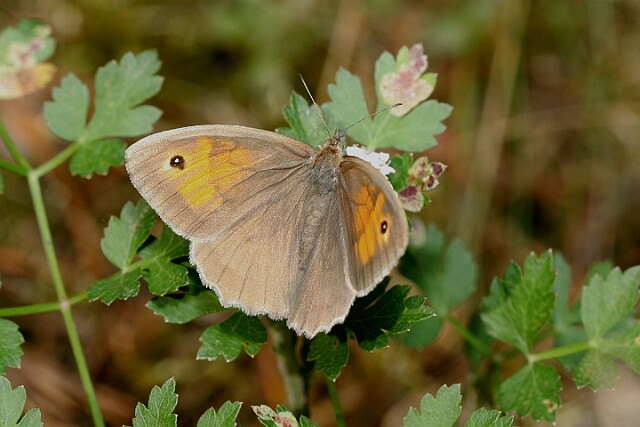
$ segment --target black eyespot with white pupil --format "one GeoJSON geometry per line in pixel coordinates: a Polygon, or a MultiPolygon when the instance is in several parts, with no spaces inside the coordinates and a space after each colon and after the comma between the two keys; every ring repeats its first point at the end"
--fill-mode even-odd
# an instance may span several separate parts
{"type": "Polygon", "coordinates": [[[383,220],[381,224],[380,229],[381,233],[384,234],[387,232],[388,228],[388,224],[386,220],[383,220]]]}
{"type": "Polygon", "coordinates": [[[179,155],[178,155],[171,157],[169,164],[171,167],[176,168],[180,170],[183,170],[185,166],[185,161],[183,157],[179,155]]]}

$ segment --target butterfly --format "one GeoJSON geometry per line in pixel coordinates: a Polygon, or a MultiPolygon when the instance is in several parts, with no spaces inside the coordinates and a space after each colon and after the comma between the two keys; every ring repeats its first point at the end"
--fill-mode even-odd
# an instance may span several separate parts
{"type": "Polygon", "coordinates": [[[406,216],[396,193],[387,179],[365,160],[343,154],[345,132],[337,131],[318,151],[306,144],[277,133],[234,125],[201,125],[181,128],[153,134],[131,145],[126,152],[126,168],[134,187],[172,230],[190,241],[190,262],[195,265],[203,284],[214,289],[223,307],[236,307],[251,315],[264,314],[275,320],[286,319],[287,325],[297,333],[312,337],[343,322],[355,298],[367,294],[390,272],[404,252],[408,243],[408,228],[406,216]]]}

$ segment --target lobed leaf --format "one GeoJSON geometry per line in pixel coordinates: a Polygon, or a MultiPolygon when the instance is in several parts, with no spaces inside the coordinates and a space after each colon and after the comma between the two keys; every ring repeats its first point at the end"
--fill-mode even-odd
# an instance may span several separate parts
{"type": "Polygon", "coordinates": [[[637,303],[639,295],[638,288],[640,281],[640,266],[629,268],[623,275],[619,268],[613,268],[605,278],[599,275],[593,276],[587,286],[583,289],[581,297],[581,312],[583,325],[588,336],[591,341],[598,341],[610,330],[628,316],[637,303]]]}
{"type": "Polygon", "coordinates": [[[133,427],[171,427],[177,425],[177,415],[173,413],[176,407],[178,400],[178,396],[175,392],[175,380],[170,378],[160,387],[154,386],[150,394],[147,407],[143,403],[138,403],[135,409],[135,417],[133,420],[133,427]]]}
{"type": "Polygon", "coordinates": [[[226,401],[219,409],[217,413],[213,408],[209,408],[199,419],[196,427],[233,427],[237,425],[236,420],[242,404],[241,402],[234,402],[226,401]]]}
{"type": "Polygon", "coordinates": [[[26,392],[24,386],[19,386],[13,389],[9,380],[5,376],[0,376],[0,425],[9,427],[13,426],[22,427],[32,427],[43,426],[40,410],[36,408],[30,410],[21,418],[26,400],[26,392]]]}
{"type": "Polygon", "coordinates": [[[183,324],[191,321],[207,314],[228,310],[221,305],[217,297],[213,291],[203,288],[202,286],[191,283],[189,286],[182,288],[182,292],[178,294],[173,294],[155,298],[149,301],[146,305],[156,314],[164,317],[166,322],[172,323],[183,324]]]}
{"type": "Polygon", "coordinates": [[[307,356],[307,361],[315,361],[314,370],[317,372],[324,372],[327,378],[335,381],[339,375],[342,369],[347,363],[349,352],[346,340],[340,340],[337,336],[328,334],[321,333],[314,337],[310,345],[309,352],[307,356]]]}
{"type": "Polygon", "coordinates": [[[110,262],[121,269],[125,269],[131,262],[137,251],[148,237],[150,229],[155,220],[155,213],[142,198],[135,205],[128,201],[123,208],[119,217],[111,217],[108,224],[104,232],[104,236],[101,241],[101,247],[104,254],[110,262]]]}
{"type": "Polygon", "coordinates": [[[17,324],[8,320],[0,318],[0,375],[4,375],[6,372],[6,367],[12,367],[19,368],[21,365],[21,360],[23,353],[21,346],[24,342],[24,338],[20,332],[17,324]]]}
{"type": "Polygon", "coordinates": [[[80,145],[77,151],[71,159],[69,167],[71,174],[75,176],[80,176],[84,178],[91,178],[94,173],[100,175],[106,175],[111,167],[121,166],[124,162],[124,155],[126,148],[126,144],[123,140],[117,139],[104,139],[80,145]]]}
{"type": "Polygon", "coordinates": [[[501,411],[495,410],[490,410],[481,408],[472,412],[465,423],[465,427],[507,427],[511,426],[514,420],[513,416],[502,415],[501,411]]]}
{"type": "Polygon", "coordinates": [[[60,85],[52,90],[52,95],[53,101],[49,101],[45,102],[43,112],[45,121],[50,131],[57,136],[68,141],[74,141],[79,138],[86,125],[89,106],[89,91],[86,85],[73,73],[70,73],[61,79],[60,85]]]}
{"type": "Polygon", "coordinates": [[[519,416],[525,416],[529,414],[536,420],[554,421],[560,404],[559,392],[562,386],[559,375],[553,367],[543,365],[539,363],[535,363],[527,365],[500,385],[498,392],[498,404],[506,410],[516,410],[519,416]]]}
{"type": "Polygon", "coordinates": [[[118,299],[123,300],[136,296],[139,292],[140,286],[139,279],[142,274],[142,269],[138,268],[125,272],[121,271],[108,278],[100,280],[91,285],[87,290],[89,301],[99,300],[105,304],[109,305],[118,299]]]}
{"type": "MultiPolygon", "coordinates": [[[[285,119],[289,124],[290,128],[279,128],[275,131],[289,137],[316,147],[324,143],[328,136],[327,131],[319,114],[320,111],[318,105],[311,105],[300,95],[294,92],[290,98],[290,104],[284,107],[283,112],[285,119]]],[[[336,129],[329,126],[330,132],[336,129]]],[[[325,117],[326,122],[330,122],[329,118],[325,117]]]]}
{"type": "Polygon", "coordinates": [[[555,274],[551,252],[549,251],[538,257],[532,254],[525,261],[524,272],[517,268],[508,270],[501,285],[492,286],[492,292],[503,293],[496,300],[496,296],[491,297],[496,307],[481,315],[490,335],[497,339],[510,343],[524,353],[530,353],[535,338],[545,324],[550,319],[554,305],[554,295],[552,291],[552,287],[555,280],[555,274]]]}
{"type": "Polygon", "coordinates": [[[243,348],[248,355],[254,356],[266,342],[267,338],[266,330],[258,318],[240,313],[236,313],[223,322],[210,327],[205,330],[200,338],[202,345],[199,350],[197,356],[198,359],[214,360],[222,355],[227,362],[234,360],[239,356],[243,348]]]}
{"type": "Polygon", "coordinates": [[[403,427],[421,427],[425,426],[436,427],[449,427],[453,426],[460,415],[462,409],[460,404],[462,397],[460,393],[460,385],[456,384],[450,387],[444,385],[439,389],[435,398],[430,394],[426,394],[422,399],[420,405],[420,411],[411,407],[403,421],[403,427]]]}
{"type": "Polygon", "coordinates": [[[160,89],[163,81],[162,77],[155,75],[161,66],[155,51],[148,50],[135,55],[130,52],[125,53],[119,62],[112,61],[97,70],[95,85],[96,89],[95,102],[95,111],[87,127],[81,136],[84,141],[93,141],[109,137],[121,137],[136,136],[150,132],[153,125],[161,115],[161,111],[155,107],[140,104],[157,93],[160,89]]]}

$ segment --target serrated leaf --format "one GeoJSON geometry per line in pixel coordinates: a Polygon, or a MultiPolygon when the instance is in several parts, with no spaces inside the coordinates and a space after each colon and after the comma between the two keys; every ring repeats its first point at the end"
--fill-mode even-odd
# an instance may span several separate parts
{"type": "Polygon", "coordinates": [[[131,271],[125,272],[119,272],[108,278],[96,282],[89,287],[87,291],[89,301],[99,300],[108,306],[117,299],[125,300],[135,296],[139,293],[140,286],[139,279],[142,274],[142,269],[138,268],[131,271]]]}
{"type": "Polygon", "coordinates": [[[213,408],[209,408],[198,420],[197,427],[233,427],[237,425],[236,420],[242,404],[241,402],[234,402],[226,401],[219,409],[217,413],[213,408]]]}
{"type": "Polygon", "coordinates": [[[555,274],[552,255],[550,251],[537,257],[531,254],[525,262],[524,271],[513,270],[505,278],[503,287],[507,293],[507,299],[490,311],[481,315],[490,335],[497,339],[510,343],[524,353],[530,353],[534,340],[537,335],[550,318],[553,310],[555,297],[552,291],[552,287],[555,280],[555,274]]]}
{"type": "Polygon", "coordinates": [[[388,176],[390,182],[395,190],[399,191],[406,188],[408,186],[409,170],[413,162],[413,157],[412,153],[406,153],[399,155],[394,155],[391,159],[389,165],[396,171],[388,176]]]}
{"type": "Polygon", "coordinates": [[[503,415],[499,410],[489,410],[484,408],[480,408],[472,412],[465,423],[465,427],[508,427],[512,425],[514,418],[515,417],[503,415]]]}
{"type": "Polygon", "coordinates": [[[612,358],[603,352],[598,350],[589,350],[574,370],[574,381],[578,387],[588,386],[595,390],[602,388],[613,388],[619,376],[619,370],[612,358]]]}
{"type": "Polygon", "coordinates": [[[477,272],[477,267],[470,252],[465,249],[461,241],[456,239],[445,246],[442,234],[435,225],[430,225],[423,239],[424,244],[418,245],[412,243],[408,248],[407,253],[400,263],[400,270],[402,274],[417,284],[427,297],[430,305],[438,315],[443,317],[467,299],[476,290],[477,272]]]}
{"type": "Polygon", "coordinates": [[[123,140],[117,139],[106,139],[104,140],[92,141],[81,144],[76,152],[71,159],[69,167],[71,174],[75,176],[80,176],[84,178],[91,178],[94,173],[100,175],[107,175],[110,167],[116,167],[124,164],[124,153],[126,149],[126,144],[123,140]]]}
{"type": "Polygon", "coordinates": [[[135,410],[135,417],[133,420],[133,427],[171,427],[177,425],[177,415],[173,413],[178,402],[178,396],[175,392],[175,380],[171,378],[164,383],[162,387],[154,386],[150,393],[148,405],[137,403],[135,410]]]}
{"type": "Polygon", "coordinates": [[[638,286],[640,282],[640,265],[629,269],[623,273],[618,267],[610,271],[606,279],[599,275],[593,276],[588,285],[583,289],[581,297],[581,308],[582,320],[586,333],[593,342],[600,339],[630,313],[638,301],[638,286]]]}
{"type": "Polygon", "coordinates": [[[498,403],[505,410],[516,410],[519,416],[523,417],[530,414],[536,420],[554,421],[561,401],[558,393],[561,389],[560,377],[554,368],[537,363],[533,363],[526,366],[502,383],[498,392],[498,403]]]}
{"type": "Polygon", "coordinates": [[[417,348],[424,348],[434,340],[438,335],[443,325],[443,318],[435,316],[416,323],[411,326],[411,330],[402,336],[402,340],[405,346],[417,348]]]}
{"type": "Polygon", "coordinates": [[[143,248],[138,253],[142,259],[146,259],[153,257],[169,260],[174,260],[183,257],[187,257],[189,253],[189,241],[176,234],[165,224],[163,229],[161,238],[156,240],[143,248]]]}
{"type": "Polygon", "coordinates": [[[324,372],[327,378],[334,380],[339,376],[341,370],[347,363],[349,352],[346,340],[340,340],[337,336],[320,333],[311,341],[309,352],[307,356],[307,361],[315,361],[314,370],[317,372],[324,372]]]}
{"type": "Polygon", "coordinates": [[[146,264],[142,274],[148,285],[149,291],[154,295],[161,296],[177,290],[181,287],[188,284],[188,271],[186,267],[171,262],[160,258],[154,258],[150,263],[146,264]]]}
{"type": "Polygon", "coordinates": [[[6,367],[12,367],[19,368],[21,365],[21,360],[23,353],[21,346],[24,342],[24,338],[20,332],[17,324],[11,321],[4,319],[0,319],[0,375],[4,375],[6,372],[6,367]]]}
{"type": "Polygon", "coordinates": [[[186,267],[172,262],[174,260],[180,258],[187,258],[189,249],[189,242],[176,234],[165,224],[161,238],[142,249],[139,253],[140,257],[145,260],[144,266],[143,275],[148,284],[150,292],[155,295],[164,295],[188,284],[188,271],[186,267]]]}
{"type": "MultiPolygon", "coordinates": [[[[315,105],[309,106],[309,103],[300,95],[294,92],[290,98],[290,104],[285,106],[283,110],[284,117],[291,127],[287,128],[280,128],[276,129],[277,132],[297,140],[308,144],[315,148],[324,143],[328,136],[327,131],[318,113],[320,108],[315,105]]],[[[335,130],[327,123],[329,127],[329,132],[335,130]]],[[[329,123],[329,118],[325,118],[329,123]]]]}
{"type": "Polygon", "coordinates": [[[149,301],[146,305],[156,314],[164,317],[166,322],[180,324],[184,324],[207,314],[228,310],[222,306],[214,292],[204,288],[200,285],[190,285],[182,289],[183,293],[169,295],[155,298],[149,301]]]}
{"type": "Polygon", "coordinates": [[[21,427],[33,427],[42,426],[41,415],[40,410],[36,408],[29,410],[20,420],[26,400],[26,392],[24,386],[19,386],[13,389],[9,380],[5,376],[0,376],[0,425],[10,427],[14,426],[21,427]]]}
{"type": "Polygon", "coordinates": [[[627,364],[631,369],[640,374],[640,323],[636,323],[633,327],[629,328],[625,334],[607,346],[608,353],[619,358],[627,364]]]}
{"type": "Polygon", "coordinates": [[[267,334],[261,322],[255,317],[251,317],[241,313],[236,313],[225,321],[210,327],[205,330],[200,338],[202,345],[198,351],[197,358],[202,359],[214,360],[222,355],[227,362],[234,360],[241,354],[243,348],[248,355],[254,356],[266,342],[267,338],[267,334]]]}
{"type": "Polygon", "coordinates": [[[160,117],[161,111],[154,107],[140,104],[157,93],[161,87],[163,78],[154,74],[160,69],[160,64],[155,51],[148,50],[135,55],[130,52],[125,53],[119,63],[113,60],[99,69],[96,75],[95,111],[87,127],[81,136],[83,141],[90,141],[102,139],[108,137],[118,137],[137,136],[151,131],[153,123],[160,117]]]}
{"type": "MultiPolygon", "coordinates": [[[[335,121],[336,128],[343,129],[368,116],[369,112],[360,79],[341,67],[336,74],[336,79],[335,83],[328,86],[328,92],[332,101],[324,104],[322,107],[335,121]]],[[[372,122],[371,118],[367,118],[351,128],[347,131],[347,135],[365,146],[369,146],[368,142],[370,139],[372,122]]]]}
{"type": "Polygon", "coordinates": [[[425,426],[436,427],[452,427],[461,414],[461,404],[460,384],[456,384],[449,387],[444,385],[439,389],[435,398],[431,394],[427,394],[422,398],[419,411],[411,407],[403,421],[403,427],[421,427],[425,426]]]}
{"type": "Polygon", "coordinates": [[[57,136],[68,141],[74,141],[78,139],[86,125],[89,106],[89,91],[86,85],[74,74],[70,73],[63,77],[59,86],[52,90],[52,95],[53,101],[49,101],[45,102],[43,112],[46,123],[50,131],[57,136]]]}
{"type": "Polygon", "coordinates": [[[119,217],[111,217],[108,224],[104,232],[104,236],[101,241],[101,247],[104,254],[113,264],[122,269],[129,265],[137,251],[147,238],[151,227],[155,220],[155,213],[142,198],[135,205],[128,201],[123,208],[119,217]]]}
{"type": "MultiPolygon", "coordinates": [[[[395,285],[372,302],[371,297],[377,294],[370,294],[362,298],[356,299],[343,326],[354,333],[360,347],[368,351],[386,347],[389,341],[389,333],[395,334],[407,331],[411,324],[427,318],[433,315],[432,310],[424,304],[425,298],[415,296],[406,298],[411,287],[403,285],[395,285]]],[[[378,286],[384,286],[387,281],[378,286]]]]}

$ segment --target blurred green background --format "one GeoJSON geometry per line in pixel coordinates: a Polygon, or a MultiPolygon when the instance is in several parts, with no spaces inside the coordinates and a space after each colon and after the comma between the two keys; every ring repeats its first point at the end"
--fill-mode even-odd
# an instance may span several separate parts
{"type": "MultiPolygon", "coordinates": [[[[640,262],[640,4],[637,0],[435,0],[412,1],[354,0],[330,1],[310,0],[146,1],[124,0],[0,0],[0,26],[14,25],[20,17],[39,17],[51,25],[59,46],[52,61],[59,68],[56,80],[71,70],[88,82],[98,67],[130,50],[158,49],[165,85],[153,102],[165,112],[156,130],[203,123],[226,123],[273,129],[284,124],[281,111],[293,90],[304,93],[296,73],[302,73],[319,103],[327,101],[327,87],[341,66],[360,76],[371,98],[374,60],[385,50],[395,53],[402,46],[422,42],[429,57],[429,71],[439,73],[434,97],[455,107],[439,145],[426,155],[449,166],[422,219],[437,224],[449,237],[460,237],[479,262],[483,288],[494,275],[502,275],[510,259],[521,262],[530,251],[561,250],[574,268],[576,286],[592,263],[606,258],[625,268],[640,262]]],[[[194,361],[200,330],[217,320],[210,317],[186,326],[166,325],[143,306],[148,298],[144,295],[106,308],[97,303],[79,305],[75,311],[104,412],[110,425],[130,423],[136,401],[146,401],[150,388],[174,375],[177,381],[179,425],[192,425],[204,410],[230,399],[245,401],[240,420],[252,426],[248,405],[285,403],[284,391],[269,350],[233,363],[194,361]]],[[[372,354],[356,351],[337,384],[348,424],[356,426],[397,426],[410,405],[417,405],[422,394],[435,391],[442,384],[465,383],[471,376],[458,335],[446,329],[426,351],[408,350],[395,342],[390,349],[372,354]]],[[[73,178],[61,167],[45,181],[50,215],[66,281],[78,292],[112,272],[99,251],[102,228],[127,200],[138,199],[122,168],[89,181],[73,178]]],[[[19,318],[27,340],[23,369],[8,372],[13,384],[26,384],[31,405],[41,406],[46,426],[89,425],[83,399],[61,320],[57,313],[19,318]]],[[[0,203],[0,266],[4,282],[2,307],[53,300],[25,182],[6,174],[6,194],[0,203]]],[[[617,392],[577,391],[569,380],[557,425],[626,425],[612,417],[630,412],[640,419],[636,403],[623,404],[625,398],[638,400],[639,379],[624,375],[617,392]]],[[[41,113],[42,103],[50,98],[50,88],[24,99],[0,103],[0,112],[12,135],[35,164],[55,154],[63,144],[47,132],[41,113]]],[[[322,380],[313,380],[312,418],[321,425],[332,425],[332,411],[322,380]]],[[[459,310],[462,321],[470,315],[473,305],[459,310]]],[[[467,390],[469,405],[474,405],[474,390],[467,390]]]]}

